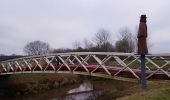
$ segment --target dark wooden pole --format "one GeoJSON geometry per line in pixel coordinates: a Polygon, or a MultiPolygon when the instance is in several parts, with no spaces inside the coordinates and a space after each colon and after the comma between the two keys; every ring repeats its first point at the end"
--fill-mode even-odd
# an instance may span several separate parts
{"type": "Polygon", "coordinates": [[[146,90],[147,86],[146,75],[146,71],[145,58],[145,54],[141,55],[141,86],[142,90],[146,90]]]}
{"type": "Polygon", "coordinates": [[[137,38],[138,36],[138,54],[140,55],[141,65],[141,86],[142,90],[146,90],[147,86],[146,77],[146,71],[145,58],[145,54],[149,53],[148,52],[147,45],[147,40],[146,42],[147,38],[146,40],[147,36],[147,30],[146,19],[146,15],[141,15],[140,20],[139,29],[138,34],[137,38]]]}

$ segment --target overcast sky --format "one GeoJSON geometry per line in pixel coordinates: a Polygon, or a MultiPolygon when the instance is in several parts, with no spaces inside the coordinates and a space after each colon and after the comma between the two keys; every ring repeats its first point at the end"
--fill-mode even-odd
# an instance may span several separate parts
{"type": "Polygon", "coordinates": [[[44,41],[49,43],[52,48],[71,48],[74,41],[83,41],[83,38],[92,39],[94,35],[99,29],[103,28],[111,32],[113,41],[117,39],[120,29],[124,27],[128,27],[134,33],[139,23],[139,19],[141,14],[146,14],[148,18],[147,19],[147,23],[149,32],[150,40],[153,44],[151,52],[156,53],[170,52],[170,45],[169,47],[170,39],[170,5],[170,0],[0,0],[0,54],[23,54],[23,48],[27,43],[35,40],[39,40],[44,41]]]}

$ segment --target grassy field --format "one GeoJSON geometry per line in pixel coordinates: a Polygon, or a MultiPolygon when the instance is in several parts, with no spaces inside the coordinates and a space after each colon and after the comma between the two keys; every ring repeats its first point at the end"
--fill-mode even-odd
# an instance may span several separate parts
{"type": "Polygon", "coordinates": [[[146,91],[142,91],[139,87],[136,87],[136,89],[132,90],[136,92],[132,92],[130,95],[121,97],[116,100],[170,100],[170,81],[158,80],[160,81],[149,81],[148,84],[148,89],[146,91]]]}

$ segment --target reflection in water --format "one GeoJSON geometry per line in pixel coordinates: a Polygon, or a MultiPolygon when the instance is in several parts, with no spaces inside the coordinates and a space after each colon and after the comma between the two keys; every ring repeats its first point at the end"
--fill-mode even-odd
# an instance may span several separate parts
{"type": "Polygon", "coordinates": [[[87,93],[83,93],[72,95],[70,95],[65,98],[65,100],[94,100],[97,96],[99,94],[92,92],[85,92],[87,93]]]}
{"type": "Polygon", "coordinates": [[[91,81],[84,81],[78,88],[72,89],[68,91],[66,97],[61,97],[63,98],[59,97],[61,98],[58,97],[51,100],[62,100],[60,99],[65,100],[94,100],[97,96],[101,94],[102,93],[93,91],[93,85],[89,82],[91,81]]]}
{"type": "Polygon", "coordinates": [[[93,89],[93,87],[91,83],[89,82],[91,81],[84,81],[78,88],[72,89],[67,92],[68,94],[75,93],[88,91],[92,91],[93,89]]]}

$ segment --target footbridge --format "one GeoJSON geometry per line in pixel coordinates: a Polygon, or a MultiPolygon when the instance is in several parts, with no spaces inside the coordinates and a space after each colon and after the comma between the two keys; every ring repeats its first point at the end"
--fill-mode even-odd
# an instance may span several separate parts
{"type": "MultiPolygon", "coordinates": [[[[79,74],[95,76],[113,78],[130,78],[140,80],[141,74],[140,59],[140,55],[137,55],[133,53],[126,53],[106,52],[72,52],[68,53],[60,53],[45,55],[35,56],[31,56],[14,59],[3,61],[0,62],[0,75],[12,74],[25,73],[66,73],[79,74]]],[[[150,55],[146,55],[146,71],[147,79],[170,79],[170,54],[148,54],[150,55]]]]}

